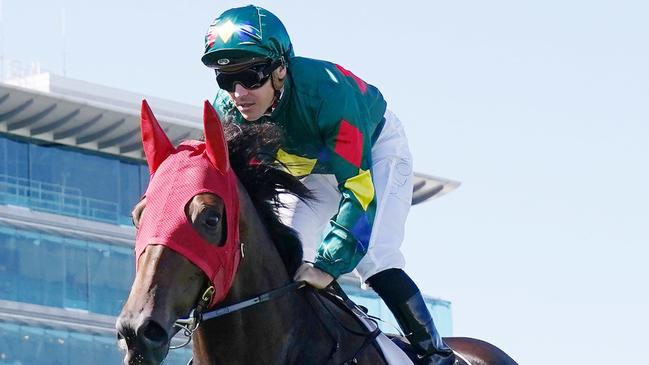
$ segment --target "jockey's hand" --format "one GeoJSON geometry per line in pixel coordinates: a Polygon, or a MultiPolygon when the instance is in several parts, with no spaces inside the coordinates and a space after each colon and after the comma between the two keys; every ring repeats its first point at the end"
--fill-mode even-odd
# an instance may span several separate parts
{"type": "Polygon", "coordinates": [[[303,263],[298,269],[294,277],[294,281],[306,281],[309,285],[318,289],[323,289],[333,282],[334,279],[331,275],[315,267],[310,263],[303,263]]]}

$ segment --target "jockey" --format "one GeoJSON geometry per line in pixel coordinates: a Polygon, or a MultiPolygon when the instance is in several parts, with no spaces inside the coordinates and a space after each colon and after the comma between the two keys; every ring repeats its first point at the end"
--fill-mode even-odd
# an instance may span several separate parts
{"type": "Polygon", "coordinates": [[[303,243],[306,261],[295,274],[295,281],[303,280],[317,288],[325,288],[336,278],[355,269],[365,283],[370,285],[388,306],[424,364],[453,364],[454,353],[442,340],[417,286],[403,270],[405,262],[400,249],[413,191],[412,159],[401,122],[386,106],[386,102],[377,88],[365,82],[343,67],[330,62],[294,56],[293,47],[286,29],[277,17],[263,8],[250,5],[228,10],[215,19],[207,31],[202,62],[215,70],[219,88],[214,105],[221,118],[239,123],[269,121],[280,126],[285,134],[283,144],[276,157],[315,194],[316,201],[294,201],[283,219],[297,231],[303,243]]]}

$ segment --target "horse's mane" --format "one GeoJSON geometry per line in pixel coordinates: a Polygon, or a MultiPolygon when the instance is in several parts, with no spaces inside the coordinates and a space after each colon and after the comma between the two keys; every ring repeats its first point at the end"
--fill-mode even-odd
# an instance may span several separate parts
{"type": "Polygon", "coordinates": [[[275,158],[275,153],[279,149],[283,135],[280,127],[268,122],[261,122],[238,124],[231,122],[225,122],[224,127],[225,137],[227,141],[231,166],[248,193],[258,213],[270,235],[291,277],[295,272],[302,262],[302,245],[295,231],[281,222],[278,213],[278,208],[283,206],[278,197],[280,193],[290,193],[303,200],[312,199],[312,194],[299,180],[287,172],[275,158]]]}

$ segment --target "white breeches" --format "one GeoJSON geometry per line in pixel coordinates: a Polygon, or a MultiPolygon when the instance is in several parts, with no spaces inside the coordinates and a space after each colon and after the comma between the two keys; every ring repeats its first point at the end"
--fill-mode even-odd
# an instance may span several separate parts
{"type": "MultiPolygon", "coordinates": [[[[372,164],[371,171],[377,202],[377,206],[368,251],[356,268],[363,283],[374,274],[390,268],[404,268],[405,261],[400,249],[404,236],[405,223],[411,205],[413,186],[412,156],[409,150],[406,136],[400,121],[390,110],[386,110],[385,116],[386,120],[378,139],[372,149],[372,164]]],[[[314,193],[316,200],[305,203],[289,195],[283,195],[282,200],[287,207],[280,210],[282,221],[297,231],[302,241],[305,261],[313,261],[330,219],[337,213],[342,195],[337,188],[337,182],[333,175],[312,174],[301,180],[314,193]]]]}

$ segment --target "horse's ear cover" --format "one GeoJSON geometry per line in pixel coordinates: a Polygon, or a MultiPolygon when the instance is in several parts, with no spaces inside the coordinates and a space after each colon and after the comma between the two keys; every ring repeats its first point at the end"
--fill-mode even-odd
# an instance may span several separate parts
{"type": "Polygon", "coordinates": [[[143,147],[149,169],[151,175],[153,175],[162,162],[175,150],[172,144],[158,122],[146,100],[142,100],[141,113],[141,132],[143,147]]]}
{"type": "Polygon", "coordinates": [[[225,173],[230,169],[227,145],[224,135],[223,128],[220,119],[216,111],[209,101],[205,99],[204,106],[204,126],[206,149],[208,157],[214,166],[223,173],[225,173]]]}

